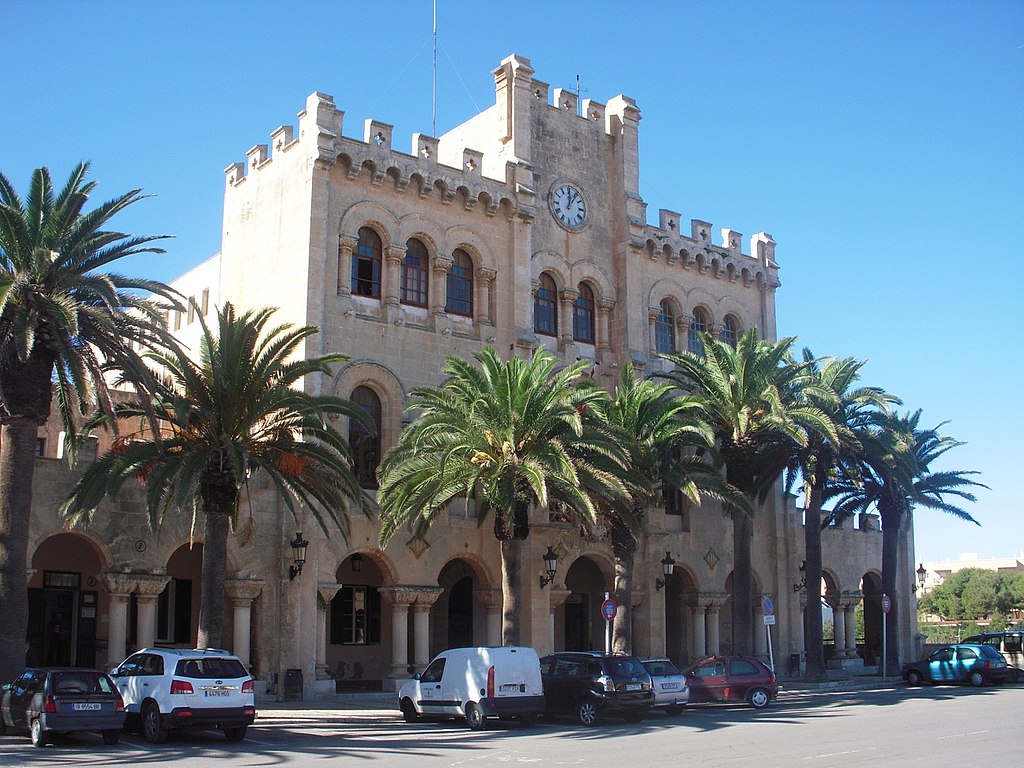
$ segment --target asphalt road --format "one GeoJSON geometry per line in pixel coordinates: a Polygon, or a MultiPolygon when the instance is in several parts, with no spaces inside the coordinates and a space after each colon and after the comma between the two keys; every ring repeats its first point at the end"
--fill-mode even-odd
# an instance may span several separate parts
{"type": "Polygon", "coordinates": [[[716,767],[757,766],[813,768],[870,766],[934,768],[938,765],[1017,765],[1024,751],[1016,721],[1024,710],[1024,685],[982,688],[956,687],[907,688],[901,685],[889,689],[843,693],[790,693],[760,712],[747,707],[695,706],[674,718],[656,712],[637,725],[611,720],[599,728],[586,728],[565,720],[523,728],[514,723],[492,723],[486,732],[471,732],[461,722],[404,724],[396,713],[307,710],[266,710],[242,743],[227,743],[219,733],[203,732],[173,736],[165,745],[153,746],[134,734],[125,734],[119,746],[107,747],[93,734],[68,736],[43,749],[32,748],[26,736],[0,736],[0,766],[174,766],[178,768],[221,766],[321,766],[378,766],[390,768],[493,765],[642,767],[695,765],[716,767]]]}

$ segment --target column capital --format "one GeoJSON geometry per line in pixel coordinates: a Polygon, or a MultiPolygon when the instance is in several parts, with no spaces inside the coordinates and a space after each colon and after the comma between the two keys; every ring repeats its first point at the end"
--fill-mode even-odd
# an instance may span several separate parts
{"type": "Polygon", "coordinates": [[[358,243],[358,238],[355,236],[347,234],[339,234],[339,247],[344,250],[346,250],[350,253],[353,251],[358,243]]]}
{"type": "Polygon", "coordinates": [[[330,603],[344,585],[340,583],[328,583],[322,582],[318,584],[318,593],[325,603],[330,603]]]}
{"type": "Polygon", "coordinates": [[[497,270],[487,267],[479,267],[476,271],[476,277],[485,283],[492,283],[496,280],[497,274],[497,270]]]}
{"type": "Polygon", "coordinates": [[[225,594],[234,601],[239,602],[254,600],[262,591],[265,585],[265,581],[253,579],[227,579],[225,582],[225,594]]]}
{"type": "Polygon", "coordinates": [[[134,576],[135,581],[134,588],[139,598],[148,597],[156,598],[166,587],[170,581],[170,577],[165,575],[157,575],[139,574],[134,576]]]}
{"type": "Polygon", "coordinates": [[[502,593],[500,589],[489,588],[491,589],[476,589],[473,593],[475,599],[484,606],[490,608],[500,607],[502,603],[502,593]]]}
{"type": "Polygon", "coordinates": [[[403,586],[378,587],[378,592],[384,602],[393,607],[402,608],[407,608],[416,601],[417,593],[415,588],[403,586]]]}
{"type": "Polygon", "coordinates": [[[565,604],[565,603],[571,594],[571,590],[567,589],[559,589],[552,586],[548,588],[550,608],[553,610],[565,604]]]}
{"type": "Polygon", "coordinates": [[[703,605],[710,610],[716,611],[728,603],[730,597],[729,593],[722,592],[713,592],[703,591],[698,593],[696,599],[697,605],[703,605]]]}
{"type": "Polygon", "coordinates": [[[597,306],[598,312],[606,314],[611,312],[615,306],[615,301],[605,298],[598,299],[597,306]]]}
{"type": "Polygon", "coordinates": [[[126,597],[133,591],[137,577],[129,573],[119,573],[107,572],[98,576],[99,581],[106,591],[110,593],[112,597],[115,595],[122,595],[126,597]]]}
{"type": "Polygon", "coordinates": [[[439,598],[444,591],[441,587],[423,586],[413,587],[416,598],[416,600],[412,607],[414,612],[427,612],[439,598]]]}
{"type": "Polygon", "coordinates": [[[390,244],[384,248],[384,253],[385,259],[389,262],[396,264],[400,263],[404,257],[407,251],[407,247],[395,244],[390,244]]]}

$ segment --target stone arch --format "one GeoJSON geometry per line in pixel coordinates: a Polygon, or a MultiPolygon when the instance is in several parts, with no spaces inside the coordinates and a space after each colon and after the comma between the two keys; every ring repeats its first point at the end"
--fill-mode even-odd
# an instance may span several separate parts
{"type": "Polygon", "coordinates": [[[597,650],[603,648],[604,621],[600,614],[600,606],[606,592],[612,591],[613,571],[608,556],[595,550],[578,553],[571,563],[567,562],[565,569],[560,575],[560,579],[568,591],[568,596],[555,615],[555,647],[559,650],[597,650]]]}
{"type": "Polygon", "coordinates": [[[90,530],[77,529],[55,529],[30,539],[28,549],[33,553],[33,557],[28,560],[34,565],[35,553],[48,542],[58,536],[68,536],[85,541],[93,550],[98,559],[100,572],[109,571],[113,566],[114,560],[106,543],[90,530]]]}
{"type": "MultiPolygon", "coordinates": [[[[386,450],[398,440],[407,394],[404,386],[394,370],[379,361],[363,359],[349,361],[336,373],[331,384],[331,392],[338,397],[349,398],[356,387],[365,386],[372,390],[380,400],[382,409],[381,420],[381,449],[386,450]]],[[[342,416],[337,427],[343,434],[347,434],[348,420],[342,416]]]]}
{"type": "Polygon", "coordinates": [[[693,633],[692,614],[698,603],[699,584],[694,570],[685,564],[677,561],[672,573],[665,580],[664,591],[665,651],[666,655],[681,668],[694,660],[692,646],[693,633]]]}
{"type": "Polygon", "coordinates": [[[338,540],[338,547],[334,546],[335,539],[325,539],[323,543],[327,544],[337,564],[332,572],[338,583],[344,583],[342,576],[347,563],[350,567],[354,556],[358,555],[365,562],[369,560],[380,574],[383,585],[391,585],[396,583],[398,570],[393,561],[386,553],[379,549],[372,547],[359,547],[347,550],[345,541],[338,540]]]}
{"type": "Polygon", "coordinates": [[[444,230],[433,220],[421,214],[413,214],[403,217],[399,223],[397,238],[403,246],[409,239],[414,238],[421,240],[427,248],[432,257],[441,253],[441,245],[445,238],[444,230]]]}
{"type": "Polygon", "coordinates": [[[347,209],[341,217],[339,224],[338,235],[356,237],[359,229],[364,226],[374,229],[380,237],[383,249],[393,242],[395,235],[400,229],[400,223],[393,213],[379,204],[371,201],[360,201],[347,209]]]}
{"type": "Polygon", "coordinates": [[[534,280],[538,279],[541,273],[548,272],[554,277],[557,291],[565,290],[571,283],[571,270],[562,255],[552,250],[541,250],[534,253],[531,258],[531,273],[534,280]]]}
{"type": "Polygon", "coordinates": [[[595,293],[595,301],[617,302],[617,295],[614,279],[601,267],[589,259],[574,261],[570,266],[573,288],[580,283],[588,283],[595,293]]]}
{"type": "Polygon", "coordinates": [[[474,261],[474,267],[478,268],[482,267],[497,270],[497,262],[492,248],[488,240],[475,230],[464,225],[456,225],[445,230],[443,247],[445,254],[450,255],[454,250],[459,249],[465,250],[474,261]]]}
{"type": "Polygon", "coordinates": [[[883,594],[881,572],[875,569],[870,569],[864,573],[861,579],[860,586],[863,596],[864,639],[862,655],[865,665],[876,665],[881,663],[882,634],[882,621],[881,598],[883,594]]]}
{"type": "Polygon", "coordinates": [[[668,299],[677,317],[685,313],[689,314],[689,308],[685,307],[680,297],[686,296],[687,292],[676,280],[668,278],[658,280],[652,285],[648,295],[648,307],[659,307],[662,300],[668,299]]]}

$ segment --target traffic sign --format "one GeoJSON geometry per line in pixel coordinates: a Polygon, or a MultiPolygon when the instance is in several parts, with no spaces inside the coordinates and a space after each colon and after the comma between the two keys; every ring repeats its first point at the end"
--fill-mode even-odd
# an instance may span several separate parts
{"type": "Polygon", "coordinates": [[[887,614],[890,612],[892,603],[891,604],[891,599],[887,594],[883,594],[881,598],[881,608],[883,612],[887,614]]]}
{"type": "Polygon", "coordinates": [[[763,616],[763,622],[765,626],[774,625],[776,624],[776,617],[771,614],[767,614],[763,616]]]}
{"type": "Polygon", "coordinates": [[[769,616],[773,615],[774,607],[772,599],[768,596],[764,596],[762,600],[762,610],[765,616],[769,616]]]}
{"type": "Polygon", "coordinates": [[[615,617],[617,613],[617,606],[613,599],[604,599],[601,605],[601,613],[606,621],[611,622],[615,617]]]}

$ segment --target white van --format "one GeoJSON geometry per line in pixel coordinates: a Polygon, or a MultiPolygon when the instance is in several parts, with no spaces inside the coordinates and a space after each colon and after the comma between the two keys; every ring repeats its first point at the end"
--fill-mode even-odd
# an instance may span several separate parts
{"type": "Polygon", "coordinates": [[[401,686],[398,697],[400,709],[406,722],[414,722],[423,717],[465,717],[470,729],[483,730],[487,717],[516,718],[525,725],[531,724],[544,710],[544,695],[538,655],[532,647],[504,647],[469,647],[446,650],[438,655],[423,672],[401,686]]]}

